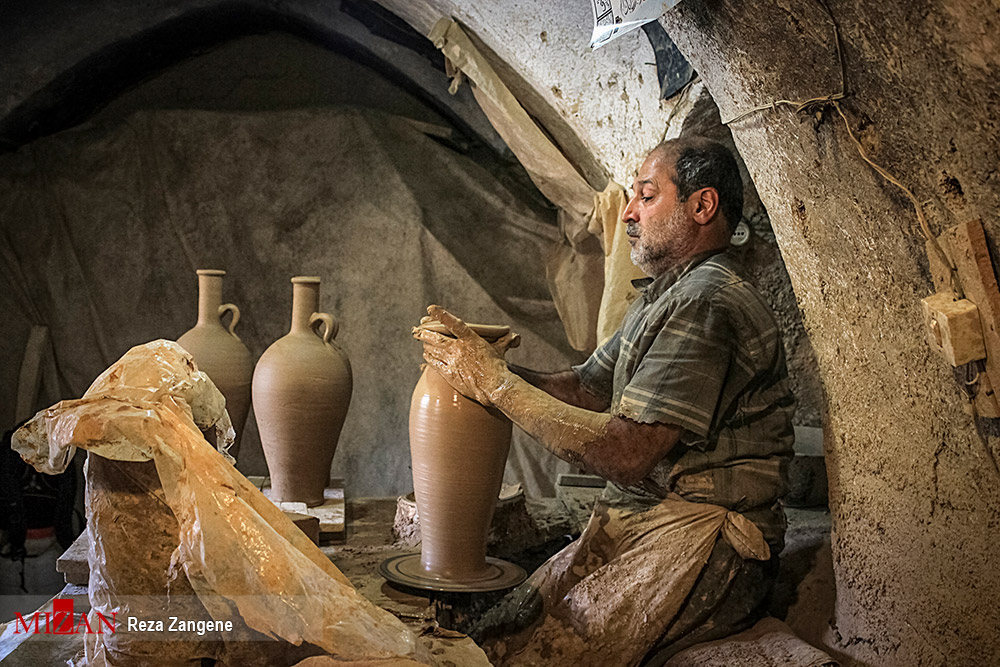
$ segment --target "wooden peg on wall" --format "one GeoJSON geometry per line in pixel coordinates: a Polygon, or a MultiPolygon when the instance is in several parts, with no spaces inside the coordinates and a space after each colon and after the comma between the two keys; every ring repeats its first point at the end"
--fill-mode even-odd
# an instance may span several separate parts
{"type": "MultiPolygon", "coordinates": [[[[964,298],[975,305],[978,311],[986,353],[986,374],[980,376],[979,390],[976,400],[976,408],[981,417],[1000,418],[1000,405],[993,390],[996,380],[1000,379],[1000,293],[981,221],[977,220],[951,227],[938,237],[941,247],[954,264],[964,298]]],[[[928,243],[928,258],[936,289],[940,292],[952,290],[950,269],[941,262],[936,253],[928,243]]]]}

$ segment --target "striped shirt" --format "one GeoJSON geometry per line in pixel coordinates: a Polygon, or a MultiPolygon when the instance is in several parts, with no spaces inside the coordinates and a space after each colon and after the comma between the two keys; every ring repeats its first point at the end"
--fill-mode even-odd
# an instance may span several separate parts
{"type": "Polygon", "coordinates": [[[673,492],[690,501],[711,503],[744,513],[760,527],[769,542],[780,542],[785,522],[776,501],[787,492],[787,466],[792,457],[794,400],[788,385],[783,346],[773,313],[756,289],[740,276],[737,259],[724,252],[701,255],[657,278],[632,281],[642,295],[631,304],[620,329],[585,362],[573,368],[588,391],[610,399],[610,413],[642,423],[668,423],[684,429],[679,442],[640,486],[621,490],[641,498],[673,492]]]}

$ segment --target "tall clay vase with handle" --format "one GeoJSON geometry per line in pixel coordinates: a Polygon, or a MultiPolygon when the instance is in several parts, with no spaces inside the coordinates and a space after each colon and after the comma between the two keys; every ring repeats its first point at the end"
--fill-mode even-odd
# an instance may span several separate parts
{"type": "Polygon", "coordinates": [[[225,397],[226,405],[235,433],[235,441],[229,451],[230,455],[237,457],[240,444],[251,401],[251,381],[254,369],[251,354],[235,333],[235,328],[240,319],[240,311],[236,305],[222,302],[222,284],[225,271],[212,269],[197,269],[199,288],[198,317],[196,325],[176,340],[194,358],[199,370],[205,372],[225,397]],[[228,312],[232,315],[228,330],[221,325],[221,317],[228,312]]]}
{"type": "Polygon", "coordinates": [[[293,291],[292,321],[289,333],[272,344],[260,358],[253,376],[253,407],[271,480],[271,499],[276,502],[304,502],[310,506],[322,504],[331,464],[350,402],[353,384],[351,366],[346,355],[334,342],[339,326],[330,314],[317,312],[319,308],[320,277],[292,277],[293,291]]]}
{"type": "MultiPolygon", "coordinates": [[[[409,417],[409,429],[413,480],[422,536],[420,563],[421,572],[413,574],[418,578],[469,585],[474,589],[476,583],[502,577],[497,561],[487,562],[486,551],[487,535],[500,490],[511,438],[512,423],[496,408],[487,408],[457,392],[433,369],[425,367],[412,395],[409,417]]],[[[492,342],[509,332],[509,327],[469,325],[480,335],[492,342]]],[[[442,333],[447,332],[433,324],[423,326],[442,333]]],[[[406,575],[404,562],[400,571],[406,575]]]]}

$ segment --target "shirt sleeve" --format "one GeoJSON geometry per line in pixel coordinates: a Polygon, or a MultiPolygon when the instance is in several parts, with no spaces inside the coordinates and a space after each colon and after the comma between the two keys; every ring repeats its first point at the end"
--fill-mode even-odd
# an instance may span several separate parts
{"type": "Polygon", "coordinates": [[[617,330],[603,345],[598,347],[584,363],[571,367],[584,387],[594,395],[610,401],[613,394],[613,380],[615,367],[621,347],[621,331],[617,330]]]}
{"type": "Polygon", "coordinates": [[[667,423],[679,426],[702,438],[706,438],[723,418],[730,406],[723,405],[723,392],[735,356],[736,338],[730,318],[724,308],[708,299],[699,298],[678,303],[666,317],[662,326],[623,392],[617,414],[641,423],[667,423]]]}

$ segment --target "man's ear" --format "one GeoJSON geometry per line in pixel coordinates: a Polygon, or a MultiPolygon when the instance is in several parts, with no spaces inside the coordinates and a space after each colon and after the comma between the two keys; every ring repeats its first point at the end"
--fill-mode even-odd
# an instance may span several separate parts
{"type": "Polygon", "coordinates": [[[719,210],[719,198],[717,190],[711,187],[707,187],[699,190],[694,193],[689,197],[692,207],[691,213],[694,221],[701,225],[709,224],[716,216],[719,210]]]}

